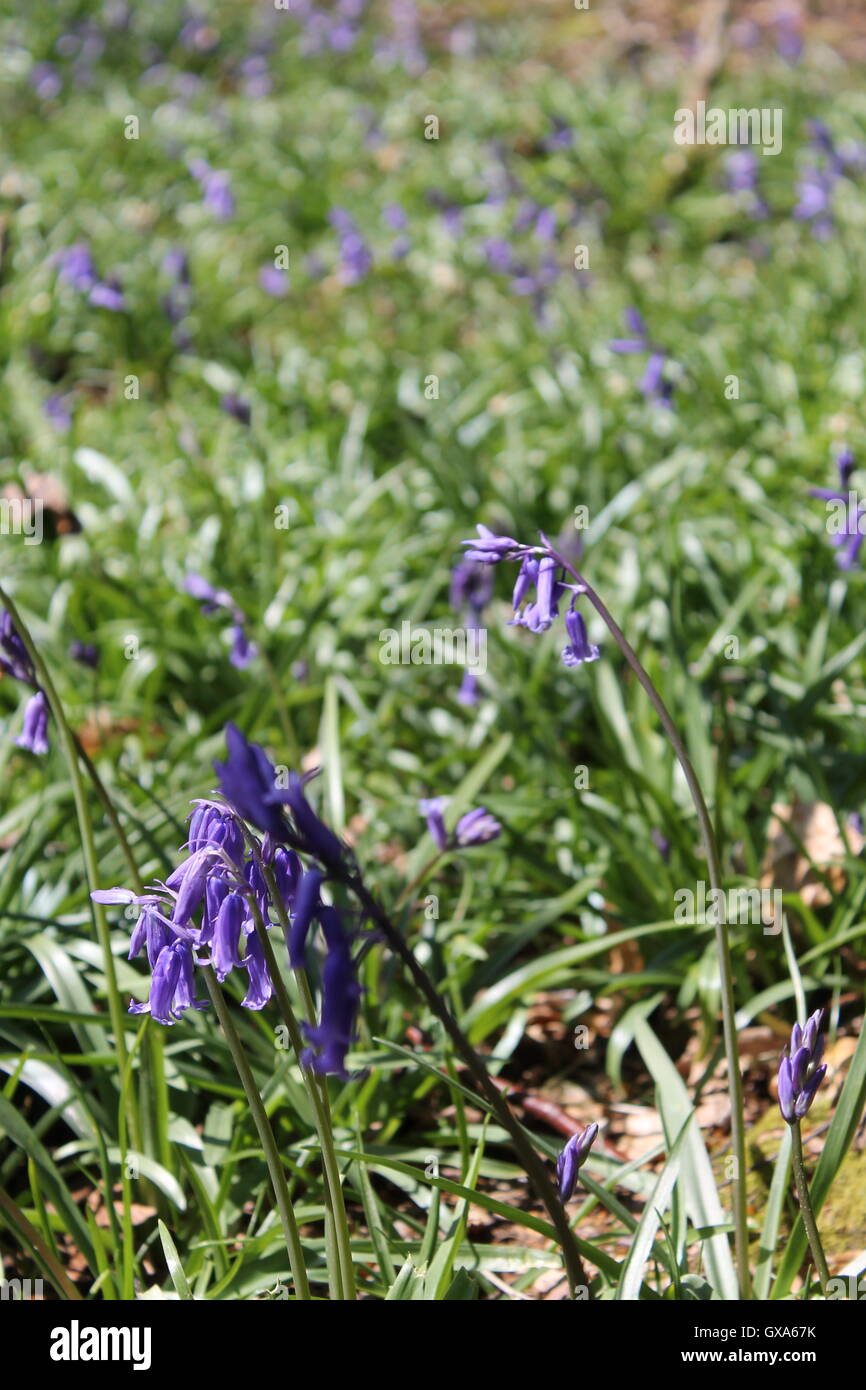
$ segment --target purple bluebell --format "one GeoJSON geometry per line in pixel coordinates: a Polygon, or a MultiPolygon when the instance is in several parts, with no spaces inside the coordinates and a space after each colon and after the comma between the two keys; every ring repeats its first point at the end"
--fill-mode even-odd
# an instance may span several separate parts
{"type": "Polygon", "coordinates": [[[259,283],[262,289],[273,298],[282,298],[287,295],[289,288],[289,279],[286,271],[272,264],[266,264],[259,271],[259,283]]]}
{"type": "Polygon", "coordinates": [[[837,549],[836,566],[846,572],[857,567],[860,549],[866,534],[866,507],[861,506],[855,493],[848,490],[850,479],[856,465],[853,453],[849,448],[844,447],[837,452],[836,461],[840,482],[840,488],[810,488],[810,496],[836,504],[844,510],[844,527],[832,532],[830,537],[831,543],[837,549]]]}
{"type": "Polygon", "coordinates": [[[339,232],[341,263],[337,274],[344,285],[358,284],[367,274],[372,266],[372,256],[352,217],[343,208],[334,208],[329,215],[330,224],[339,232]]]}
{"type": "Polygon", "coordinates": [[[290,963],[293,969],[305,969],[307,964],[306,955],[306,944],[311,925],[321,906],[320,899],[320,888],[323,881],[323,874],[315,868],[309,868],[302,873],[294,898],[294,903],[287,942],[290,963]]]}
{"type": "Polygon", "coordinates": [[[133,1014],[150,1013],[154,1020],[168,1027],[178,1021],[187,1008],[201,1009],[207,1006],[205,1001],[197,1001],[194,997],[193,965],[192,948],[188,942],[177,939],[161,950],[153,969],[149,998],[146,1003],[129,1005],[129,1012],[133,1014]]]}
{"type": "Polygon", "coordinates": [[[319,1074],[332,1074],[348,1080],[345,1064],[346,1055],[354,1040],[355,1022],[362,991],[357,981],[350,940],[343,926],[338,912],[332,907],[321,907],[319,914],[327,949],[322,975],[322,1004],[319,1025],[302,1024],[309,1046],[302,1054],[301,1062],[319,1074]]]}
{"type": "Polygon", "coordinates": [[[205,159],[195,158],[188,163],[189,171],[198,183],[202,193],[204,205],[210,210],[219,221],[229,221],[234,214],[235,204],[227,171],[213,169],[205,159]]]}
{"type": "Polygon", "coordinates": [[[56,253],[54,260],[58,268],[58,276],[81,292],[89,292],[98,280],[90,251],[86,243],[81,242],[75,244],[56,253]]]}
{"type": "Polygon", "coordinates": [[[221,409],[242,424],[249,426],[251,422],[251,407],[248,401],[237,394],[231,392],[222,394],[219,403],[221,409]]]}
{"type": "Polygon", "coordinates": [[[225,589],[217,589],[200,574],[189,572],[184,579],[184,590],[200,603],[202,613],[208,616],[223,612],[229,614],[231,625],[229,630],[232,642],[229,660],[237,669],[245,669],[258,656],[258,648],[249,638],[246,630],[247,618],[231,595],[225,589]]]}
{"type": "Polygon", "coordinates": [[[17,745],[35,754],[42,755],[48,752],[49,746],[47,737],[49,708],[46,698],[37,681],[34,666],[26,647],[15,627],[8,611],[4,608],[0,616],[0,671],[18,682],[31,688],[33,693],[25,706],[22,731],[16,741],[17,745]]]}
{"type": "Polygon", "coordinates": [[[229,892],[221,903],[214,922],[211,940],[211,963],[219,981],[223,982],[235,967],[240,967],[242,963],[238,953],[241,931],[248,915],[247,903],[239,892],[229,892]]]}
{"type": "Polygon", "coordinates": [[[597,660],[600,654],[598,646],[593,644],[589,643],[584,619],[578,609],[572,608],[566,613],[565,620],[566,629],[569,637],[569,645],[562,650],[562,659],[564,664],[569,667],[597,660]]]}
{"type": "Polygon", "coordinates": [[[562,118],[555,116],[552,119],[554,130],[543,139],[543,147],[549,152],[568,149],[574,144],[574,134],[572,128],[562,118]]]}
{"type": "Polygon", "coordinates": [[[443,852],[453,849],[472,847],[487,843],[498,837],[502,827],[484,807],[476,808],[464,814],[458,821],[453,832],[449,834],[445,825],[444,811],[448,804],[448,797],[440,797],[423,799],[418,802],[418,809],[425,818],[428,830],[438,849],[443,852]]]}
{"type": "Polygon", "coordinates": [[[824,1035],[820,1032],[824,1011],[821,1007],[811,1015],[802,1029],[795,1023],[792,1030],[789,1046],[780,1061],[778,1076],[778,1093],[780,1109],[784,1119],[790,1124],[794,1124],[806,1114],[811,1105],[817,1090],[827,1071],[826,1065],[821,1062],[824,1046],[824,1035]]]}
{"type": "Polygon", "coordinates": [[[123,290],[117,277],[111,276],[105,281],[97,281],[89,291],[89,302],[98,307],[104,308],[112,312],[121,312],[126,308],[123,290]]]}
{"type": "Polygon", "coordinates": [[[45,416],[53,426],[57,433],[62,434],[68,433],[72,425],[72,417],[65,397],[59,393],[53,393],[44,400],[42,408],[45,416]]]}
{"type": "Polygon", "coordinates": [[[612,339],[608,344],[611,351],[623,355],[648,353],[649,357],[639,388],[646,399],[653,403],[672,409],[673,385],[664,373],[668,354],[650,341],[645,321],[636,308],[630,307],[625,310],[626,325],[633,337],[612,339]]]}
{"type": "Polygon", "coordinates": [[[737,149],[728,154],[725,163],[725,171],[728,190],[738,198],[740,205],[747,214],[757,221],[768,217],[769,210],[758,189],[759,159],[753,150],[737,149]]]}
{"type": "Polygon", "coordinates": [[[580,1168],[586,1160],[600,1128],[596,1122],[571,1136],[557,1159],[556,1170],[560,1199],[565,1205],[574,1194],[580,1168]]]}
{"type": "Polygon", "coordinates": [[[48,62],[42,62],[34,65],[29,74],[29,81],[40,100],[50,101],[57,97],[62,90],[63,82],[56,66],[48,62]]]}
{"type": "Polygon", "coordinates": [[[315,813],[306,798],[304,790],[306,783],[316,773],[309,773],[302,776],[290,771],[288,779],[288,787],[279,793],[281,800],[287,804],[291,814],[294,828],[300,840],[300,848],[327,867],[335,867],[342,862],[344,855],[344,846],[338,837],[315,813]]]}
{"type": "Polygon", "coordinates": [[[282,802],[287,798],[285,792],[278,790],[276,770],[261,747],[249,741],[232,722],[226,726],[227,757],[224,763],[214,763],[222,794],[240,817],[264,833],[269,833],[276,842],[286,841],[287,829],[281,809],[282,802]]]}
{"type": "Polygon", "coordinates": [[[70,658],[83,665],[95,670],[99,664],[99,651],[95,645],[77,640],[70,644],[68,651],[70,658]]]}
{"type": "Polygon", "coordinates": [[[454,834],[454,841],[457,847],[464,848],[485,844],[497,838],[501,833],[501,824],[483,807],[478,807],[463,815],[456,824],[454,834]]]}
{"type": "Polygon", "coordinates": [[[498,536],[480,522],[477,526],[479,537],[461,542],[466,548],[466,558],[486,564],[497,563],[504,559],[516,558],[526,549],[510,537],[498,536]]]}
{"type": "Polygon", "coordinates": [[[18,746],[39,755],[47,753],[49,749],[47,734],[49,710],[45,695],[40,689],[28,701],[25,707],[22,732],[15,741],[18,746]]]}
{"type": "Polygon", "coordinates": [[[257,934],[253,931],[246,939],[246,952],[242,964],[248,974],[248,986],[246,994],[242,1002],[242,1006],[257,1011],[265,1007],[273,994],[273,985],[268,970],[263,948],[257,934]]]}

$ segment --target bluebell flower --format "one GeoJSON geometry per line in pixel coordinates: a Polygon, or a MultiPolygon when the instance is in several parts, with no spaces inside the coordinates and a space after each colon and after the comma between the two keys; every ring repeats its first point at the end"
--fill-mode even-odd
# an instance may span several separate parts
{"type": "Polygon", "coordinates": [[[230,632],[232,643],[229,660],[238,669],[244,669],[252,663],[258,655],[258,648],[248,637],[246,629],[247,618],[233,598],[226,590],[214,588],[204,577],[196,573],[189,573],[184,580],[184,590],[200,603],[202,613],[209,615],[224,611],[229,615],[231,622],[230,632]]]}
{"type": "Polygon", "coordinates": [[[570,640],[568,645],[562,650],[562,659],[564,664],[569,667],[597,660],[600,654],[598,646],[589,643],[585,623],[581,614],[577,609],[571,608],[566,615],[565,620],[566,629],[570,640]]]}
{"type": "Polygon", "coordinates": [[[594,1123],[571,1136],[558,1158],[556,1168],[560,1200],[565,1204],[572,1198],[575,1189],[580,1168],[585,1161],[599,1131],[598,1123],[594,1123]]]}
{"type": "Polygon", "coordinates": [[[278,792],[276,770],[261,747],[247,740],[235,724],[230,723],[225,727],[228,755],[224,763],[214,763],[222,794],[240,817],[259,830],[268,833],[278,842],[285,841],[287,828],[280,808],[285,794],[278,792]]]}
{"type": "Polygon", "coordinates": [[[418,802],[418,809],[425,818],[430,835],[439,850],[443,852],[453,849],[470,847],[486,843],[498,837],[502,827],[484,807],[476,808],[464,814],[458,821],[453,832],[449,834],[445,825],[444,812],[448,804],[448,797],[424,798],[418,802]]]}
{"type": "Polygon", "coordinates": [[[497,563],[504,559],[518,558],[525,549],[520,543],[509,537],[495,535],[489,528],[479,523],[477,527],[479,537],[461,542],[466,548],[466,558],[486,564],[497,563]]]}
{"type": "Polygon", "coordinates": [[[792,1029],[790,1044],[780,1062],[778,1076],[778,1092],[780,1108],[784,1119],[790,1124],[794,1124],[808,1112],[819,1086],[827,1071],[826,1065],[821,1062],[824,1046],[824,1035],[820,1032],[824,1010],[819,1008],[811,1015],[802,1029],[795,1023],[792,1029]]]}
{"type": "Polygon", "coordinates": [[[28,701],[25,707],[22,732],[15,741],[18,746],[39,755],[47,753],[49,749],[47,734],[49,710],[44,693],[39,689],[28,701]]]}
{"type": "Polygon", "coordinates": [[[306,942],[312,924],[321,906],[320,897],[320,888],[323,881],[323,875],[319,870],[312,868],[302,872],[295,895],[287,944],[290,962],[293,969],[307,969],[306,951],[306,942]]]}
{"type": "Polygon", "coordinates": [[[350,940],[342,924],[339,913],[332,907],[321,907],[319,916],[326,941],[327,951],[323,969],[323,995],[319,1025],[302,1024],[309,1046],[302,1054],[301,1063],[320,1074],[333,1074],[349,1080],[345,1065],[346,1055],[354,1040],[355,1021],[362,993],[357,981],[350,940]]]}
{"type": "Polygon", "coordinates": [[[282,298],[287,295],[289,287],[289,279],[286,270],[271,264],[267,264],[259,271],[259,282],[263,290],[273,298],[282,298]]]}

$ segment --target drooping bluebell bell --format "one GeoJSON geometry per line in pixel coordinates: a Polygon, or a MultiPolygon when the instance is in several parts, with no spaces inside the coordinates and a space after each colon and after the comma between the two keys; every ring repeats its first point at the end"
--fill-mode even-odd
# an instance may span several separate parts
{"type": "Polygon", "coordinates": [[[477,524],[478,537],[461,542],[467,548],[465,552],[466,558],[486,564],[498,563],[504,559],[517,558],[527,549],[514,539],[504,536],[498,536],[482,523],[477,524]]]}
{"type": "Polygon", "coordinates": [[[780,1109],[784,1119],[790,1124],[794,1124],[808,1112],[819,1086],[827,1071],[826,1065],[821,1062],[824,1046],[824,1036],[820,1031],[824,1013],[824,1009],[820,1008],[811,1015],[802,1029],[795,1023],[792,1029],[790,1042],[785,1054],[780,1060],[778,1076],[778,1093],[780,1109]]]}
{"type": "Polygon", "coordinates": [[[22,732],[15,741],[18,746],[39,755],[47,753],[49,749],[47,734],[49,713],[46,697],[40,688],[28,701],[25,707],[22,732]]]}
{"type": "Polygon", "coordinates": [[[345,1064],[346,1055],[354,1040],[355,1021],[362,993],[352,956],[351,940],[335,907],[321,907],[318,914],[325,938],[327,951],[322,974],[323,994],[319,1025],[302,1024],[309,1046],[302,1054],[301,1062],[321,1074],[333,1074],[348,1080],[345,1064]]]}
{"type": "Polygon", "coordinates": [[[569,667],[575,666],[585,662],[592,662],[598,659],[600,654],[598,646],[589,642],[585,622],[580,612],[572,607],[565,615],[565,625],[570,640],[568,645],[562,650],[562,662],[569,667]]]}
{"type": "Polygon", "coordinates": [[[290,963],[294,969],[305,969],[307,964],[306,955],[306,944],[311,926],[321,906],[320,897],[320,890],[323,879],[322,873],[314,868],[309,868],[302,873],[295,893],[287,945],[290,963]]]}
{"type": "Polygon", "coordinates": [[[556,1168],[560,1199],[565,1205],[573,1195],[577,1182],[579,1170],[586,1159],[599,1131],[598,1123],[592,1123],[583,1130],[575,1133],[567,1142],[558,1158],[556,1168]]]}

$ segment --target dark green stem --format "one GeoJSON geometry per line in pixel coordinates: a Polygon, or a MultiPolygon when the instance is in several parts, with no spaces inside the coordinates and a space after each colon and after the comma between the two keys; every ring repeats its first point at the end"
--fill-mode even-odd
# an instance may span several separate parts
{"type": "Polygon", "coordinates": [[[805,1169],[800,1123],[799,1118],[792,1123],[792,1165],[802,1218],[823,1294],[827,1297],[827,1286],[830,1276],[813,1209],[805,1169]]]}

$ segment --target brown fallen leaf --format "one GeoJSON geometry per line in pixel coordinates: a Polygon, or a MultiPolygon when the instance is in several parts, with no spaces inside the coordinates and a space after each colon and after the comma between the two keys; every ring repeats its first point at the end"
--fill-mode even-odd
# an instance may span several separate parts
{"type": "MultiPolygon", "coordinates": [[[[831,806],[820,802],[795,802],[790,806],[776,803],[772,808],[772,831],[763,863],[760,884],[762,889],[776,888],[789,892],[799,892],[808,907],[827,906],[832,900],[833,894],[841,892],[846,880],[844,860],[848,852],[839,831],[836,812],[831,806]],[[815,872],[814,866],[822,871],[830,886],[815,872]]],[[[850,823],[845,827],[851,854],[859,854],[866,843],[866,837],[850,823]]]]}

